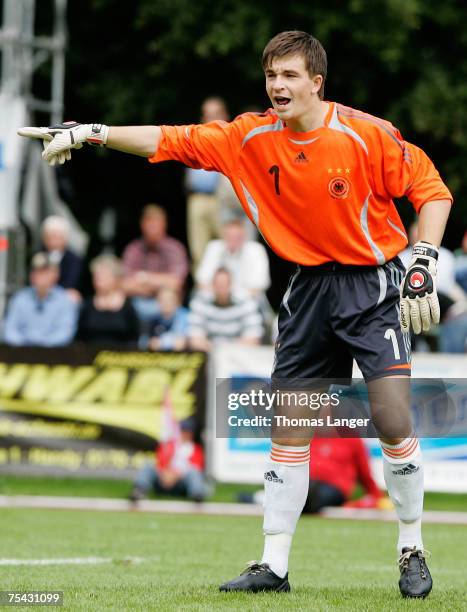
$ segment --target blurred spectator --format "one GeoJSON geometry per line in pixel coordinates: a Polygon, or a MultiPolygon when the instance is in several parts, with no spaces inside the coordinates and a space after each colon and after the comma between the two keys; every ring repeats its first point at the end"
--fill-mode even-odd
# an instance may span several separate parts
{"type": "Polygon", "coordinates": [[[256,227],[249,219],[245,213],[229,179],[220,173],[216,193],[218,199],[219,213],[219,222],[221,229],[224,224],[234,220],[238,221],[244,226],[246,234],[248,240],[256,240],[258,236],[258,232],[256,227]]]}
{"type": "Polygon", "coordinates": [[[137,316],[131,302],[126,296],[121,286],[122,274],[122,268],[120,260],[112,255],[101,255],[93,260],[90,265],[92,280],[95,292],[93,297],[86,300],[82,306],[79,318],[77,339],[88,343],[106,345],[137,345],[139,334],[139,324],[137,316]]]}
{"type": "Polygon", "coordinates": [[[5,342],[12,345],[59,346],[64,346],[70,343],[75,335],[76,327],[78,306],[69,296],[66,290],[57,285],[59,274],[58,264],[50,258],[49,254],[45,252],[38,252],[33,257],[31,261],[30,282],[31,286],[19,290],[11,299],[6,316],[4,336],[5,342]]]}
{"type": "MultiPolygon", "coordinates": [[[[188,241],[194,270],[196,270],[203,255],[206,246],[210,240],[219,237],[219,198],[217,192],[221,175],[217,172],[200,169],[187,168],[186,172],[185,183],[188,192],[187,205],[187,227],[188,241]]],[[[229,115],[225,101],[218,97],[209,97],[202,102],[200,122],[205,123],[216,121],[229,121],[229,115]]]]}
{"type": "MultiPolygon", "coordinates": [[[[465,352],[467,335],[467,297],[463,289],[456,281],[456,262],[454,254],[444,247],[440,246],[436,281],[441,313],[441,324],[439,328],[438,349],[442,352],[454,353],[465,352]]],[[[409,246],[398,255],[405,266],[408,267],[412,254],[412,247],[417,241],[417,223],[413,223],[410,227],[408,232],[409,246]]],[[[412,342],[417,350],[423,350],[422,339],[418,336],[412,336],[412,342]]]]}
{"type": "Polygon", "coordinates": [[[179,438],[160,443],[156,450],[155,462],[144,465],[137,476],[129,499],[134,502],[144,499],[150,492],[170,494],[184,496],[194,501],[202,501],[208,495],[208,488],[204,474],[204,454],[201,445],[194,440],[195,424],[193,416],[180,423],[181,434],[179,438]]]}
{"type": "Polygon", "coordinates": [[[234,294],[239,297],[252,297],[260,301],[265,300],[265,293],[271,282],[269,268],[269,262],[266,250],[263,245],[255,241],[247,240],[246,230],[242,222],[238,220],[231,220],[222,226],[221,234],[223,239],[210,241],[207,246],[196,275],[196,280],[199,288],[205,291],[212,291],[212,285],[215,272],[221,267],[225,268],[230,272],[232,279],[232,289],[234,294]]]}
{"type": "Polygon", "coordinates": [[[467,231],[466,229],[462,240],[461,247],[454,252],[456,260],[456,280],[466,293],[467,291],[467,231]]]}
{"type": "Polygon", "coordinates": [[[256,302],[250,298],[242,298],[232,295],[232,288],[231,275],[227,269],[221,268],[216,271],[213,281],[213,294],[200,293],[194,296],[190,303],[189,324],[188,336],[191,348],[195,350],[209,351],[214,343],[222,341],[235,341],[243,344],[252,345],[259,344],[263,335],[262,318],[256,302]]]}
{"type": "Polygon", "coordinates": [[[59,265],[59,274],[58,285],[68,290],[69,296],[76,301],[81,301],[81,294],[78,292],[83,262],[81,257],[68,248],[70,229],[70,225],[66,219],[57,215],[53,215],[46,218],[41,225],[41,230],[42,242],[45,250],[49,255],[52,261],[59,265]]]}
{"type": "Polygon", "coordinates": [[[364,497],[351,505],[365,507],[377,507],[379,501],[383,496],[372,476],[366,447],[360,438],[323,438],[315,437],[311,443],[310,473],[309,492],[304,509],[304,513],[316,513],[326,506],[340,506],[350,499],[357,484],[362,485],[364,492],[364,497]]]}
{"type": "Polygon", "coordinates": [[[149,204],[144,207],[140,221],[142,237],[130,243],[125,249],[123,255],[124,277],[123,288],[128,296],[132,296],[137,313],[141,320],[147,321],[157,315],[157,304],[154,298],[161,287],[170,287],[181,292],[188,273],[189,263],[185,247],[177,240],[167,235],[167,219],[165,211],[159,205],[149,204]]]}
{"type": "Polygon", "coordinates": [[[148,344],[149,349],[154,351],[163,350],[174,350],[179,351],[184,349],[187,343],[188,321],[188,310],[181,306],[179,297],[177,291],[167,287],[161,289],[158,294],[158,300],[159,312],[151,322],[149,332],[150,336],[148,344]]]}
{"type": "MultiPolygon", "coordinates": [[[[311,443],[310,475],[308,496],[303,511],[305,513],[317,513],[325,507],[338,506],[387,509],[390,504],[379,489],[372,476],[366,447],[360,438],[336,438],[314,438],[311,443]],[[358,483],[363,489],[363,496],[356,500],[349,501],[358,483]]],[[[263,491],[259,491],[253,494],[239,494],[239,500],[248,503],[262,503],[263,497],[263,491]]]]}

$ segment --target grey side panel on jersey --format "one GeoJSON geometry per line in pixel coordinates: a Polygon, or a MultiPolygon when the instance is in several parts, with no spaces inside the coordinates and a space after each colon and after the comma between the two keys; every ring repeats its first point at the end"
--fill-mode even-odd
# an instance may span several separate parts
{"type": "Polygon", "coordinates": [[[297,267],[297,269],[295,273],[291,278],[288,286],[283,298],[282,304],[290,316],[291,316],[291,311],[288,302],[293,286],[300,272],[300,267],[297,267]]]}
{"type": "Polygon", "coordinates": [[[273,124],[269,124],[262,126],[256,127],[246,134],[242,142],[242,149],[248,141],[252,138],[258,135],[270,132],[280,131],[284,128],[283,121],[279,120],[273,124]]]}
{"type": "Polygon", "coordinates": [[[366,144],[359,134],[356,133],[353,129],[339,121],[337,109],[337,105],[336,104],[330,121],[328,125],[329,128],[343,133],[349,136],[359,143],[359,144],[368,156],[368,149],[366,144]]]}
{"type": "Polygon", "coordinates": [[[242,181],[240,180],[241,185],[251,214],[253,218],[255,225],[259,228],[259,210],[257,205],[254,199],[242,181]]]}
{"type": "Polygon", "coordinates": [[[403,237],[406,239],[407,239],[407,235],[396,225],[388,218],[387,221],[391,228],[398,233],[403,237]]]}
{"type": "Polygon", "coordinates": [[[366,199],[363,205],[360,216],[360,223],[362,230],[373,253],[375,257],[378,264],[383,265],[386,261],[383,253],[382,252],[373,240],[370,234],[368,224],[368,213],[369,199],[371,194],[369,194],[366,199]]]}

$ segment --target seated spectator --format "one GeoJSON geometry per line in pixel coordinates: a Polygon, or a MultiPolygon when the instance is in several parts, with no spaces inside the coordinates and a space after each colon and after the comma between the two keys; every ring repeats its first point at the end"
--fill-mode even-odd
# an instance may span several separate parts
{"type": "Polygon", "coordinates": [[[160,290],[158,294],[158,298],[159,313],[151,322],[149,332],[150,336],[148,344],[149,349],[154,351],[163,350],[171,350],[180,351],[184,349],[187,342],[188,320],[188,310],[180,305],[180,301],[178,296],[178,292],[171,288],[165,287],[160,290]]]}
{"type": "Polygon", "coordinates": [[[466,229],[462,240],[461,247],[454,252],[455,258],[456,258],[455,263],[456,269],[455,267],[456,280],[466,293],[467,291],[467,231],[466,229]]]}
{"type": "Polygon", "coordinates": [[[362,485],[364,496],[356,502],[350,502],[357,507],[377,507],[383,496],[372,476],[367,449],[360,438],[323,438],[315,437],[311,443],[309,491],[303,513],[315,513],[327,506],[340,506],[349,501],[357,484],[362,485]]]}
{"type": "Polygon", "coordinates": [[[93,297],[86,300],[82,306],[79,318],[77,339],[91,344],[112,345],[137,345],[139,334],[139,321],[130,299],[127,298],[121,286],[122,268],[120,260],[112,255],[101,255],[93,260],[90,265],[92,280],[95,292],[93,297]]]}
{"type": "Polygon", "coordinates": [[[157,303],[154,299],[160,289],[166,286],[181,292],[189,270],[189,263],[185,247],[177,240],[167,235],[167,220],[165,211],[159,206],[152,203],[144,207],[140,221],[142,237],[130,243],[125,249],[123,255],[123,265],[124,275],[123,288],[127,295],[133,297],[133,303],[139,316],[142,321],[147,321],[157,314],[157,303]]]}
{"type": "Polygon", "coordinates": [[[70,298],[66,290],[57,285],[59,274],[59,269],[57,263],[51,260],[48,254],[44,252],[38,252],[33,257],[31,261],[30,282],[31,286],[19,290],[12,298],[9,305],[5,321],[4,338],[6,343],[19,346],[28,345],[53,347],[64,346],[70,343],[75,335],[76,327],[78,306],[70,298]]]}
{"type": "Polygon", "coordinates": [[[59,265],[60,272],[59,276],[58,285],[66,289],[73,300],[77,301],[81,301],[81,296],[79,292],[81,274],[83,262],[81,257],[68,248],[70,229],[68,221],[64,218],[56,215],[53,215],[46,218],[42,223],[41,230],[42,242],[45,250],[53,261],[59,265]]]}
{"type": "Polygon", "coordinates": [[[196,280],[199,288],[206,291],[212,291],[213,278],[217,269],[222,267],[227,269],[232,277],[232,289],[234,294],[239,297],[252,297],[259,300],[264,299],[264,295],[271,282],[269,268],[269,262],[266,250],[262,244],[246,239],[246,231],[243,223],[238,219],[234,219],[222,225],[222,239],[210,241],[207,246],[196,275],[196,280]]]}
{"type": "Polygon", "coordinates": [[[250,298],[240,298],[233,295],[232,290],[231,273],[223,267],[216,271],[213,281],[213,294],[200,293],[194,296],[190,303],[189,324],[188,334],[190,347],[195,350],[209,351],[214,343],[224,341],[233,341],[248,345],[255,345],[259,344],[263,335],[262,317],[254,300],[250,298]]]}
{"type": "Polygon", "coordinates": [[[145,498],[150,491],[187,497],[188,499],[199,502],[205,499],[208,493],[208,488],[203,471],[204,467],[204,454],[201,445],[194,440],[195,426],[194,418],[190,417],[180,423],[181,434],[179,438],[160,443],[156,450],[155,462],[145,464],[137,476],[132,491],[129,496],[131,501],[136,502],[145,498]]]}

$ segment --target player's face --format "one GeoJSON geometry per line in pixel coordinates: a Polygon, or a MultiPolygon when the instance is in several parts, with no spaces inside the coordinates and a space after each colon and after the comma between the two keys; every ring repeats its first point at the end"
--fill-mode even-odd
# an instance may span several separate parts
{"type": "Polygon", "coordinates": [[[322,77],[318,74],[312,77],[306,68],[304,58],[300,55],[293,55],[274,59],[265,72],[266,80],[266,91],[279,117],[293,128],[294,123],[298,124],[303,123],[303,119],[313,110],[322,81],[322,77]]]}

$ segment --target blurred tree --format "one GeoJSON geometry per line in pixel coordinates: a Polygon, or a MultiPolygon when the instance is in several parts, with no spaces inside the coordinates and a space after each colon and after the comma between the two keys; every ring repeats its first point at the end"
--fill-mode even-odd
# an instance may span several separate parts
{"type": "MultiPolygon", "coordinates": [[[[329,68],[326,97],[392,120],[407,139],[418,144],[430,154],[456,196],[456,205],[447,236],[447,243],[455,247],[467,222],[467,188],[464,169],[467,164],[467,29],[467,4],[453,0],[363,0],[274,3],[264,0],[195,0],[139,0],[135,3],[112,0],[83,0],[69,3],[70,41],[67,66],[67,117],[83,121],[99,120],[111,124],[183,123],[196,121],[201,100],[207,95],[218,94],[226,98],[234,115],[253,105],[268,107],[260,61],[262,48],[275,33],[287,29],[302,29],[314,34],[328,50],[329,68]]],[[[143,161],[106,152],[96,161],[96,151],[74,153],[74,161],[64,172],[70,173],[76,190],[75,206],[81,208],[80,217],[93,228],[96,211],[109,204],[119,208],[122,229],[121,242],[126,242],[136,230],[135,209],[147,200],[158,199],[169,208],[173,206],[174,234],[184,238],[184,210],[180,168],[171,163],[158,168],[150,167],[143,161]]],[[[410,207],[405,204],[400,208],[407,223],[412,215],[410,207]]]]}

